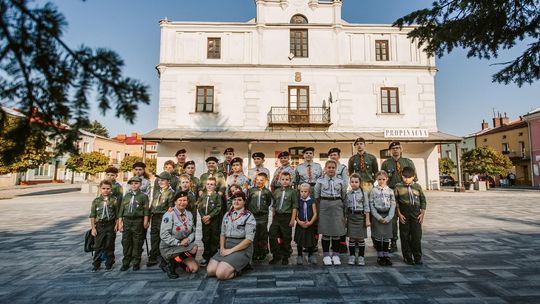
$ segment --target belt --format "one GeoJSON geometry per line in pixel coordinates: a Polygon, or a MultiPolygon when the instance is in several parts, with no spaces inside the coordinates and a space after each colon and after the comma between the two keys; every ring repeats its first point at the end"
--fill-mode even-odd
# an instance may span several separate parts
{"type": "Polygon", "coordinates": [[[98,221],[97,220],[96,225],[104,225],[111,224],[115,223],[115,220],[111,220],[107,221],[98,221]]]}
{"type": "Polygon", "coordinates": [[[145,217],[141,216],[124,216],[123,219],[134,220],[141,220],[145,217]]]}
{"type": "Polygon", "coordinates": [[[348,208],[349,213],[354,214],[362,214],[365,212],[362,210],[353,210],[352,208],[348,208]]]}
{"type": "Polygon", "coordinates": [[[323,200],[340,200],[343,198],[339,197],[319,197],[323,200]]]}

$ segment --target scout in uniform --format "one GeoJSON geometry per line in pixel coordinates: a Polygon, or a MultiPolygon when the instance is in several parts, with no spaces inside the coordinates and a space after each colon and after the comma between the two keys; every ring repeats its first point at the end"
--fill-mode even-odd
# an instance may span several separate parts
{"type": "Polygon", "coordinates": [[[366,146],[364,138],[361,137],[355,140],[354,145],[358,152],[350,158],[348,162],[348,172],[350,176],[354,173],[359,174],[362,182],[361,187],[364,191],[364,192],[369,193],[373,187],[375,174],[378,172],[378,163],[376,157],[365,150],[366,146]]]}
{"type": "Polygon", "coordinates": [[[196,226],[197,220],[197,204],[198,198],[197,200],[198,195],[191,191],[191,177],[187,174],[185,173],[179,176],[179,188],[177,192],[183,191],[188,193],[188,203],[187,210],[191,212],[194,218],[195,224],[196,226]]]}
{"type": "Polygon", "coordinates": [[[400,224],[401,249],[404,260],[409,265],[414,264],[419,265],[423,264],[422,259],[421,241],[422,235],[422,224],[424,220],[426,205],[426,200],[422,188],[419,184],[414,182],[415,176],[415,172],[413,168],[409,167],[404,167],[401,173],[404,182],[396,184],[394,191],[397,207],[397,212],[400,224]]]}
{"type": "Polygon", "coordinates": [[[190,186],[189,188],[191,193],[195,194],[196,199],[198,199],[199,193],[199,186],[200,180],[195,175],[196,168],[195,163],[194,161],[188,161],[184,163],[184,173],[190,176],[190,186]]]}
{"type": "Polygon", "coordinates": [[[345,203],[346,207],[346,212],[347,234],[349,238],[349,259],[348,264],[353,265],[357,264],[363,266],[365,265],[365,238],[367,238],[367,227],[370,227],[370,209],[368,196],[369,192],[364,191],[361,187],[362,180],[359,174],[353,173],[349,178],[351,189],[347,194],[345,203]]]}
{"type": "Polygon", "coordinates": [[[248,266],[252,258],[253,252],[253,241],[255,236],[256,224],[255,218],[250,211],[246,209],[246,195],[242,192],[237,192],[233,197],[233,208],[223,217],[222,222],[220,240],[220,249],[212,258],[207,268],[208,277],[216,276],[220,280],[225,280],[232,279],[248,266]]]}
{"type": "MultiPolygon", "coordinates": [[[[395,185],[400,182],[402,182],[402,172],[403,168],[408,167],[415,169],[414,163],[410,159],[402,157],[402,149],[399,141],[390,142],[389,149],[391,153],[391,157],[383,162],[380,169],[387,172],[389,180],[388,181],[388,185],[391,189],[395,189],[395,185]]],[[[390,252],[394,252],[397,251],[398,230],[398,226],[397,224],[398,220],[397,216],[394,217],[392,225],[393,229],[393,235],[391,244],[390,248],[390,252]]]]}
{"type": "Polygon", "coordinates": [[[231,162],[234,157],[234,149],[230,147],[225,149],[224,154],[225,160],[221,163],[218,166],[218,171],[224,174],[224,176],[229,176],[232,172],[232,164],[231,162]]]}
{"type": "Polygon", "coordinates": [[[226,209],[227,211],[231,209],[232,207],[232,198],[235,193],[239,191],[242,191],[242,188],[237,184],[231,184],[227,191],[226,198],[226,209]]]}
{"type": "Polygon", "coordinates": [[[160,244],[160,229],[163,216],[168,210],[174,206],[174,199],[175,191],[170,186],[170,180],[172,176],[169,172],[163,172],[157,176],[159,188],[154,189],[152,200],[150,205],[151,221],[151,230],[150,234],[151,244],[151,250],[148,257],[147,268],[156,265],[160,256],[159,248],[160,244]]]}
{"type": "Polygon", "coordinates": [[[215,192],[216,182],[216,178],[210,176],[206,181],[206,190],[199,199],[198,208],[201,217],[202,225],[202,239],[204,246],[203,258],[201,261],[201,266],[206,266],[209,260],[217,251],[219,247],[220,224],[220,218],[222,206],[222,198],[219,194],[215,192]]]}
{"type": "MultiPolygon", "coordinates": [[[[347,167],[339,162],[340,158],[341,150],[338,148],[331,148],[328,152],[328,158],[335,161],[337,165],[336,170],[336,177],[342,180],[343,186],[346,190],[348,186],[348,182],[347,167]]],[[[348,250],[347,251],[347,246],[346,235],[342,235],[339,242],[340,246],[338,251],[341,253],[346,254],[348,250]]]]}
{"type": "Polygon", "coordinates": [[[173,198],[175,206],[171,211],[164,214],[161,222],[160,231],[160,251],[161,255],[166,262],[166,266],[165,270],[169,278],[174,279],[178,278],[175,267],[179,266],[187,272],[194,273],[198,271],[198,265],[195,259],[198,247],[195,243],[195,227],[192,215],[186,208],[188,203],[187,196],[187,192],[180,191],[173,198]]]}
{"type": "Polygon", "coordinates": [[[222,197],[226,192],[226,181],[225,177],[222,173],[218,171],[218,158],[211,156],[205,160],[207,167],[208,171],[206,173],[202,174],[199,180],[199,198],[206,190],[206,182],[209,177],[212,177],[216,179],[216,186],[215,191],[222,197]]]}
{"type": "Polygon", "coordinates": [[[180,149],[176,152],[175,156],[177,160],[177,163],[174,164],[174,172],[168,172],[170,173],[178,176],[184,173],[184,165],[186,161],[187,156],[187,152],[186,149],[182,149],[184,148],[180,149]]]}
{"type": "Polygon", "coordinates": [[[238,157],[233,158],[230,163],[231,165],[231,172],[227,178],[227,188],[234,184],[239,185],[244,193],[246,193],[249,189],[249,181],[248,177],[245,176],[242,170],[243,160],[238,157]]]}
{"type": "Polygon", "coordinates": [[[317,180],[323,175],[323,171],[321,165],[313,161],[314,155],[314,147],[308,147],[303,150],[303,154],[304,162],[296,167],[295,173],[296,177],[295,184],[298,186],[304,183],[308,183],[310,185],[310,189],[313,191],[315,185],[317,180]]]}
{"type": "Polygon", "coordinates": [[[371,234],[373,243],[377,252],[377,263],[382,266],[391,266],[392,264],[389,255],[389,247],[392,236],[392,220],[395,215],[396,203],[393,190],[387,186],[388,175],[384,170],[380,170],[375,176],[377,183],[370,193],[370,209],[373,220],[372,219],[371,234]]]}
{"type": "Polygon", "coordinates": [[[310,196],[311,190],[311,186],[307,183],[303,183],[298,186],[300,194],[298,202],[298,211],[296,220],[297,224],[295,230],[294,240],[297,245],[297,265],[304,265],[303,251],[306,249],[308,256],[306,262],[316,265],[317,261],[316,256],[312,254],[317,246],[318,240],[315,236],[316,232],[314,225],[317,219],[317,210],[314,198],[310,196]]]}
{"type": "MultiPolygon", "coordinates": [[[[179,184],[179,180],[177,174],[176,176],[175,166],[174,162],[171,160],[167,160],[164,164],[163,170],[171,174],[170,185],[170,186],[175,192],[178,190],[179,184]]],[[[155,179],[153,187],[153,189],[159,189],[158,179],[155,179]]]]}
{"type": "Polygon", "coordinates": [[[94,247],[95,253],[93,259],[93,272],[97,271],[100,267],[102,259],[104,259],[106,264],[106,271],[110,271],[115,260],[114,256],[116,231],[118,227],[117,218],[120,202],[115,197],[111,195],[112,191],[112,185],[110,181],[104,180],[99,184],[100,196],[94,199],[91,206],[90,216],[91,232],[95,239],[94,247]]]}
{"type": "Polygon", "coordinates": [[[133,164],[134,177],[135,176],[136,176],[140,177],[142,181],[140,190],[148,196],[150,197],[151,191],[151,185],[148,174],[145,170],[146,166],[146,164],[142,162],[137,162],[133,164]]]}
{"type": "Polygon", "coordinates": [[[338,253],[340,248],[340,237],[346,235],[345,220],[344,200],[346,197],[347,191],[342,180],[336,176],[337,161],[332,160],[328,160],[325,165],[325,176],[318,179],[315,187],[314,194],[318,208],[318,233],[322,234],[323,260],[324,265],[340,265],[341,263],[338,253]],[[330,244],[332,244],[333,253],[330,257],[330,244]]]}
{"type": "Polygon", "coordinates": [[[119,214],[120,219],[119,224],[120,229],[123,233],[122,237],[123,255],[124,255],[120,271],[125,271],[129,269],[130,263],[133,263],[133,270],[136,271],[140,269],[141,256],[142,252],[142,246],[145,238],[144,231],[148,228],[150,211],[148,197],[140,191],[141,179],[138,177],[132,177],[128,182],[130,189],[124,196],[119,214]]]}
{"type": "Polygon", "coordinates": [[[278,167],[274,173],[273,178],[271,184],[271,191],[273,192],[277,189],[281,187],[280,181],[281,179],[281,175],[286,172],[290,175],[291,179],[289,182],[291,187],[294,187],[294,183],[296,178],[295,170],[289,165],[290,156],[289,152],[285,151],[279,153],[278,157],[280,162],[280,167],[278,167]]]}
{"type": "Polygon", "coordinates": [[[261,152],[257,152],[252,154],[252,158],[255,165],[255,167],[248,170],[248,178],[250,179],[250,183],[252,187],[255,186],[255,179],[259,173],[265,173],[268,178],[270,177],[270,171],[266,168],[264,167],[265,155],[265,154],[261,152]]]}
{"type": "Polygon", "coordinates": [[[282,265],[288,265],[290,257],[292,253],[291,245],[292,237],[292,227],[294,226],[297,214],[298,202],[298,195],[294,189],[289,185],[292,175],[288,172],[283,172],[280,174],[281,178],[279,183],[280,187],[273,192],[274,203],[272,207],[273,220],[272,221],[269,232],[270,247],[273,258],[269,263],[272,264],[276,264],[282,261],[282,265]]]}
{"type": "Polygon", "coordinates": [[[105,171],[105,179],[107,180],[111,183],[112,187],[112,191],[111,195],[115,197],[119,203],[120,202],[121,202],[123,198],[123,188],[121,184],[117,182],[117,179],[119,171],[116,167],[109,166],[105,171]]]}
{"type": "Polygon", "coordinates": [[[267,182],[267,175],[264,173],[259,173],[255,179],[255,186],[248,191],[247,202],[247,207],[254,215],[256,222],[256,232],[254,242],[254,250],[253,261],[264,261],[268,253],[268,223],[269,209],[272,204],[272,193],[265,186],[267,182]]]}

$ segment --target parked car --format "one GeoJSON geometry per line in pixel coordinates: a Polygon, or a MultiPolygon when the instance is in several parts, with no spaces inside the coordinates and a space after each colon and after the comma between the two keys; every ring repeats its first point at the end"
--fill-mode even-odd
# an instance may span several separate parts
{"type": "Polygon", "coordinates": [[[452,176],[448,175],[441,175],[440,178],[440,186],[455,186],[455,180],[452,176]]]}

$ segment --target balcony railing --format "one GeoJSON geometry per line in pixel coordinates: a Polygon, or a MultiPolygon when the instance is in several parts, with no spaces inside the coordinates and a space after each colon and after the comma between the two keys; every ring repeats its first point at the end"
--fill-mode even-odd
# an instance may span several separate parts
{"type": "Polygon", "coordinates": [[[268,114],[268,126],[273,127],[278,126],[285,127],[289,126],[294,127],[298,127],[302,126],[307,127],[327,127],[331,125],[330,108],[326,107],[311,107],[299,110],[297,109],[292,109],[288,107],[271,107],[271,108],[268,114]]]}
{"type": "Polygon", "coordinates": [[[528,151],[529,150],[523,150],[519,151],[503,151],[503,154],[506,154],[509,158],[513,158],[515,159],[519,158],[524,159],[524,160],[529,159],[530,155],[528,151]]]}

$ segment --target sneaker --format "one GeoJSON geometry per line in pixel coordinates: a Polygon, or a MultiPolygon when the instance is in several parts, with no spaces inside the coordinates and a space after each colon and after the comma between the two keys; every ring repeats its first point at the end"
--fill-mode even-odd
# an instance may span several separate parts
{"type": "Polygon", "coordinates": [[[332,265],[332,258],[329,256],[324,256],[323,260],[323,264],[326,266],[328,266],[332,265]]]}
{"type": "Polygon", "coordinates": [[[281,260],[281,258],[274,257],[273,259],[269,261],[269,264],[272,265],[278,264],[281,260]]]}
{"type": "Polygon", "coordinates": [[[303,256],[297,256],[296,260],[296,264],[299,265],[303,265],[304,263],[304,261],[303,256]]]}
{"type": "Polygon", "coordinates": [[[317,261],[317,256],[313,255],[312,255],[307,259],[309,259],[309,263],[313,265],[317,265],[318,264],[317,261]]]}
{"type": "Polygon", "coordinates": [[[204,259],[203,258],[200,262],[200,266],[207,266],[208,262],[208,260],[204,259]]]}
{"type": "Polygon", "coordinates": [[[97,272],[99,270],[100,266],[99,265],[95,266],[97,265],[94,265],[91,271],[93,272],[97,272]]]}
{"type": "Polygon", "coordinates": [[[127,271],[129,269],[129,265],[122,265],[122,268],[121,266],[120,271],[127,271]]]}
{"type": "Polygon", "coordinates": [[[140,269],[140,264],[134,264],[133,267],[133,271],[139,271],[140,269]]]}
{"type": "Polygon", "coordinates": [[[289,258],[283,258],[282,261],[282,265],[288,265],[289,263],[289,258]]]}
{"type": "Polygon", "coordinates": [[[338,255],[334,255],[332,258],[332,261],[334,265],[341,265],[341,261],[339,256],[338,255]]]}
{"type": "Polygon", "coordinates": [[[361,266],[365,266],[365,258],[363,256],[359,256],[358,258],[358,262],[357,264],[361,266]]]}
{"type": "Polygon", "coordinates": [[[348,264],[351,265],[355,265],[356,261],[356,260],[355,256],[349,256],[348,260],[348,264]]]}

